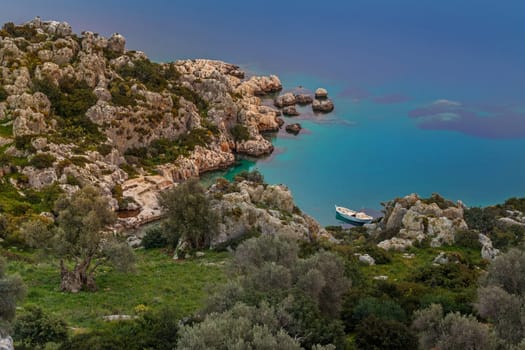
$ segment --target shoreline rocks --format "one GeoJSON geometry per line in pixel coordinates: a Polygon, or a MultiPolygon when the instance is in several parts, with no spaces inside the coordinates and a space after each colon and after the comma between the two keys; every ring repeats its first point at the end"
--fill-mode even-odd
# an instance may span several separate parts
{"type": "Polygon", "coordinates": [[[285,129],[286,131],[287,132],[291,134],[298,135],[302,129],[301,125],[298,123],[293,123],[295,124],[291,124],[287,125],[285,129]]]}
{"type": "Polygon", "coordinates": [[[300,114],[297,110],[295,106],[287,106],[282,109],[282,114],[285,116],[291,117],[295,116],[299,116],[300,114]]]}
{"type": "Polygon", "coordinates": [[[328,93],[326,89],[322,88],[317,88],[315,92],[315,98],[318,99],[323,99],[328,97],[328,93]]]}
{"type": "Polygon", "coordinates": [[[313,111],[316,112],[328,113],[334,110],[334,105],[332,101],[328,99],[324,100],[321,100],[317,99],[313,101],[312,106],[313,111]]]}

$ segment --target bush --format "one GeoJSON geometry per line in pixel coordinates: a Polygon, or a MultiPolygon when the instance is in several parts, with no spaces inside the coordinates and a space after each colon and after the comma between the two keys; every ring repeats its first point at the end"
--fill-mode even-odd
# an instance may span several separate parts
{"type": "Polygon", "coordinates": [[[30,165],[33,166],[38,169],[43,169],[51,167],[56,159],[53,155],[46,153],[39,153],[34,156],[29,162],[30,165]]]}
{"type": "Polygon", "coordinates": [[[253,182],[259,184],[264,184],[264,179],[263,175],[257,170],[249,171],[247,171],[246,170],[239,173],[235,176],[235,182],[248,181],[253,182]]]}
{"type": "Polygon", "coordinates": [[[383,299],[383,300],[371,297],[366,297],[368,298],[361,299],[353,311],[353,318],[356,323],[360,322],[364,319],[372,315],[383,320],[389,320],[401,322],[405,322],[407,318],[405,312],[400,306],[400,305],[393,301],[388,299],[383,299]]]}
{"type": "Polygon", "coordinates": [[[410,329],[400,322],[380,319],[374,316],[367,317],[357,328],[356,331],[355,343],[358,349],[369,350],[416,350],[418,347],[417,339],[415,335],[410,329]]]}
{"type": "Polygon", "coordinates": [[[374,259],[376,264],[388,264],[392,262],[392,258],[391,254],[387,251],[378,247],[377,246],[377,245],[372,244],[368,244],[363,248],[363,252],[368,254],[374,259]]]}
{"type": "Polygon", "coordinates": [[[14,326],[14,335],[15,341],[19,342],[26,346],[29,346],[33,349],[42,349],[46,344],[51,342],[59,344],[63,342],[67,339],[67,326],[64,321],[51,315],[44,313],[43,310],[34,306],[29,308],[20,316],[18,316],[14,326]]]}
{"type": "Polygon", "coordinates": [[[456,233],[455,238],[455,243],[457,246],[479,250],[481,249],[481,244],[479,241],[479,233],[475,231],[471,230],[466,230],[464,231],[460,231],[456,233]]]}
{"type": "Polygon", "coordinates": [[[4,102],[7,99],[8,95],[7,91],[5,90],[3,86],[0,85],[0,102],[4,102]]]}
{"type": "Polygon", "coordinates": [[[145,249],[162,248],[167,246],[168,242],[164,234],[163,229],[159,226],[155,226],[148,229],[145,234],[142,240],[142,243],[145,249]]]}
{"type": "Polygon", "coordinates": [[[433,265],[428,265],[418,270],[412,278],[412,281],[422,283],[430,287],[441,287],[454,289],[457,288],[463,288],[471,286],[477,281],[478,273],[462,263],[450,263],[448,264],[435,266],[433,265]]]}
{"type": "Polygon", "coordinates": [[[239,142],[249,140],[250,138],[250,134],[248,130],[244,125],[240,124],[235,124],[230,130],[230,132],[235,142],[239,142]]]}
{"type": "Polygon", "coordinates": [[[501,210],[495,207],[479,208],[475,207],[466,209],[464,213],[464,218],[470,230],[477,230],[485,234],[489,234],[494,228],[496,224],[496,217],[501,214],[501,210]]]}
{"type": "Polygon", "coordinates": [[[15,145],[16,149],[25,151],[34,152],[35,150],[31,143],[33,137],[30,135],[24,135],[22,136],[16,136],[15,139],[15,145]]]}
{"type": "Polygon", "coordinates": [[[210,207],[210,201],[207,197],[203,188],[197,179],[191,179],[161,194],[160,203],[167,218],[164,223],[164,230],[166,239],[171,246],[175,248],[180,240],[189,243],[190,247],[194,249],[199,249],[209,247],[212,239],[217,232],[218,219],[210,207]]]}

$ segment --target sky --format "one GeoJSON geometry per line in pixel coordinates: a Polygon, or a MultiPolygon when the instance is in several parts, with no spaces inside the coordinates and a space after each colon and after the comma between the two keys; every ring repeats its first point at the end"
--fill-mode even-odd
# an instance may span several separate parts
{"type": "Polygon", "coordinates": [[[382,86],[391,82],[406,82],[411,84],[430,81],[435,85],[458,90],[463,96],[467,90],[478,96],[503,103],[516,103],[525,99],[525,0],[408,0],[286,1],[270,0],[262,1],[170,0],[128,1],[110,0],[73,1],[55,0],[1,0],[0,22],[24,22],[38,15],[45,19],[55,19],[69,22],[75,31],[91,30],[107,36],[117,31],[127,38],[128,48],[144,50],[153,60],[165,61],[181,58],[215,58],[255,67],[266,73],[305,72],[328,79],[345,79],[363,87],[382,86]]]}

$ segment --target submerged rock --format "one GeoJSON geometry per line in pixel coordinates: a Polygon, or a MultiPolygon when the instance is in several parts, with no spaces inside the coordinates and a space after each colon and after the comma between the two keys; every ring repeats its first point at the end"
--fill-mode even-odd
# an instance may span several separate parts
{"type": "Polygon", "coordinates": [[[285,130],[289,133],[296,135],[299,134],[302,129],[301,125],[298,123],[293,123],[295,124],[290,124],[286,126],[285,130]]]}

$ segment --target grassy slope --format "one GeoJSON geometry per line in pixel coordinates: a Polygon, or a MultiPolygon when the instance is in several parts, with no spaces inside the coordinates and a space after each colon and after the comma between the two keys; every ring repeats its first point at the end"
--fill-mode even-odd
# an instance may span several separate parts
{"type": "Polygon", "coordinates": [[[197,310],[202,306],[207,294],[207,287],[224,282],[224,264],[228,258],[228,253],[207,253],[205,257],[182,261],[175,261],[169,256],[159,250],[138,250],[136,272],[129,274],[124,274],[108,269],[97,277],[99,291],[94,293],[86,292],[75,294],[62,293],[59,289],[60,278],[56,261],[36,264],[22,261],[10,261],[9,272],[20,274],[26,283],[28,291],[27,297],[21,306],[35,304],[61,317],[73,328],[99,328],[103,322],[102,316],[114,314],[133,314],[135,307],[141,304],[153,309],[158,308],[173,307],[180,312],[180,316],[186,316],[197,310]]]}

